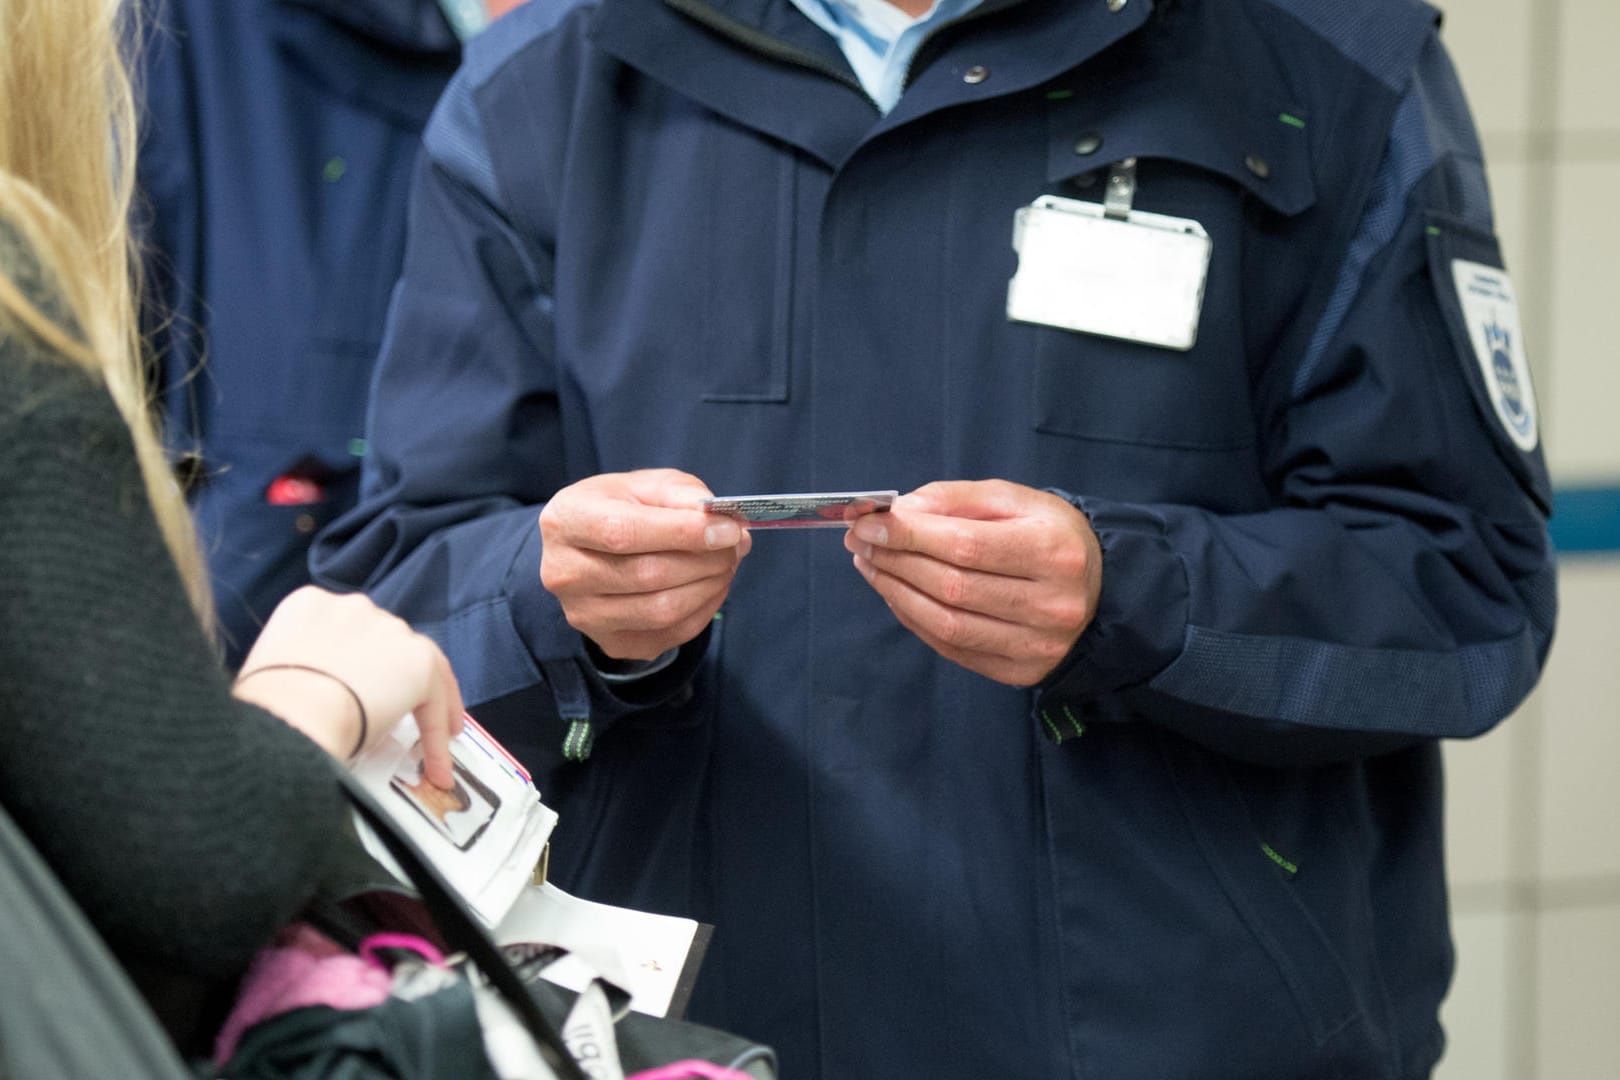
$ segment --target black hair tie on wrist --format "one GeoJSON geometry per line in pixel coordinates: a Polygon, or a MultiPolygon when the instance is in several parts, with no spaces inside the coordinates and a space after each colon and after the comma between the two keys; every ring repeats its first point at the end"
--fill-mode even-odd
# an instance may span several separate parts
{"type": "Polygon", "coordinates": [[[252,676],[266,671],[281,670],[295,670],[308,672],[323,676],[335,682],[347,692],[357,706],[359,717],[359,734],[353,749],[348,756],[349,761],[354,759],[364,747],[369,735],[368,715],[362,699],[355,689],[342,678],[328,671],[314,666],[296,663],[274,663],[260,666],[239,674],[234,683],[239,685],[252,676]]]}

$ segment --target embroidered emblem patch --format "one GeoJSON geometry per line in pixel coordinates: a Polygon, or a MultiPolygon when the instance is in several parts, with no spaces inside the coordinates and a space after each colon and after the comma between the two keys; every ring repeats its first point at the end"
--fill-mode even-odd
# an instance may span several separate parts
{"type": "Polygon", "coordinates": [[[1503,269],[1456,258],[1452,263],[1453,277],[1475,357],[1496,416],[1511,441],[1526,453],[1536,450],[1539,437],[1536,405],[1512,281],[1503,269]]]}

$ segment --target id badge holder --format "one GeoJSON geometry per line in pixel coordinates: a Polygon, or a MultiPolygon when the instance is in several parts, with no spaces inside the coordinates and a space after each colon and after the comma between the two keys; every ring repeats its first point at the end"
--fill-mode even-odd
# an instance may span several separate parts
{"type": "Polygon", "coordinates": [[[1111,169],[1106,202],[1101,204],[1046,194],[1016,212],[1012,242],[1020,263],[1008,287],[1007,318],[1186,352],[1196,341],[1211,252],[1211,238],[1197,221],[1130,209],[1135,187],[1135,159],[1127,159],[1111,169]]]}

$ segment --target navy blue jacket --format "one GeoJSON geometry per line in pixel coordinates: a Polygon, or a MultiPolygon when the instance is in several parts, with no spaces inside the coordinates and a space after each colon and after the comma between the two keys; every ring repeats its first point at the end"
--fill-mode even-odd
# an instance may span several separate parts
{"type": "Polygon", "coordinates": [[[209,561],[230,660],[237,664],[277,600],[307,579],[307,550],[313,531],[355,502],[367,388],[403,249],[409,180],[427,116],[459,61],[460,45],[433,0],[153,0],[151,32],[143,58],[144,135],[139,162],[160,361],[160,391],[169,444],[181,459],[209,561]],[[270,491],[283,475],[304,484],[270,491]]]}
{"type": "Polygon", "coordinates": [[[717,925],[693,1015],[776,1044],[788,1078],[992,1077],[1139,1080],[1425,1077],[1444,1044],[1436,1013],[1452,972],[1442,847],[1439,738],[1477,736],[1506,716],[1534,684],[1553,632],[1554,574],[1545,526],[1548,492],[1528,385],[1513,378],[1512,347],[1478,351],[1456,268],[1500,267],[1478,144],[1430,8],[1410,0],[988,2],[923,45],[898,108],[880,117],[831,41],[784,0],[537,0],[476,41],[428,129],[405,259],[373,397],[361,504],[318,541],[314,565],[327,581],[366,589],[442,640],[478,710],[531,760],[561,820],[552,867],[585,896],[699,916],[717,925]],[[827,532],[758,535],[719,618],[668,670],[615,693],[538,581],[537,511],[560,486],[592,473],[655,466],[689,469],[718,493],[859,489],[996,477],[1068,493],[1099,533],[1104,554],[1101,610],[1069,658],[1032,692],[995,684],[941,659],[899,626],[827,532]],[[1044,193],[1099,200],[1108,163],[1137,158],[1137,209],[1199,220],[1214,241],[1202,323],[1192,351],[1176,352],[1007,320],[1014,212],[1044,193]]]}

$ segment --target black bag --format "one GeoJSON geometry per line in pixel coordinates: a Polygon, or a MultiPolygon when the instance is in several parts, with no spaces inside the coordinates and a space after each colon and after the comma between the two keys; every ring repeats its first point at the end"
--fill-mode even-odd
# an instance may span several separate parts
{"type": "Polygon", "coordinates": [[[429,997],[410,1001],[392,998],[376,1007],[353,1011],[318,1007],[295,1009],[254,1026],[243,1035],[234,1054],[222,1071],[222,1077],[237,1080],[497,1080],[485,1055],[471,988],[464,982],[429,997]]]}
{"type": "Polygon", "coordinates": [[[7,1080],[193,1080],[143,998],[58,879],[7,813],[0,809],[0,911],[5,912],[5,929],[0,934],[0,1010],[0,1078],[7,1080]]]}
{"type": "MultiPolygon", "coordinates": [[[[258,1024],[244,1034],[221,1076],[234,1080],[497,1080],[487,1057],[472,985],[464,978],[451,987],[409,1001],[396,997],[370,1009],[345,1010],[317,1007],[296,1009],[258,1024]]],[[[574,1004],[574,994],[544,981],[525,982],[462,901],[362,786],[344,773],[344,787],[358,814],[376,833],[415,888],[436,934],[494,989],[531,1036],[545,1063],[559,1080],[586,1080],[587,1073],[569,1051],[560,1032],[574,1004]]],[[[629,1013],[611,1027],[625,1073],[696,1059],[733,1068],[759,1080],[775,1080],[775,1059],[769,1048],[701,1025],[629,1013]]]]}
{"type": "MultiPolygon", "coordinates": [[[[257,1025],[245,1034],[223,1075],[228,1080],[496,1080],[485,1058],[471,992],[465,983],[427,998],[409,1002],[393,999],[372,1009],[348,1011],[325,1008],[299,1008],[257,1025]]],[[[725,1033],[699,1025],[630,1013],[616,1024],[618,1052],[626,1074],[677,1061],[698,1060],[724,1065],[761,1080],[772,1080],[775,1072],[769,1051],[725,1033]]],[[[572,993],[546,983],[529,985],[553,1027],[560,1026],[572,1003],[572,993]]]]}

